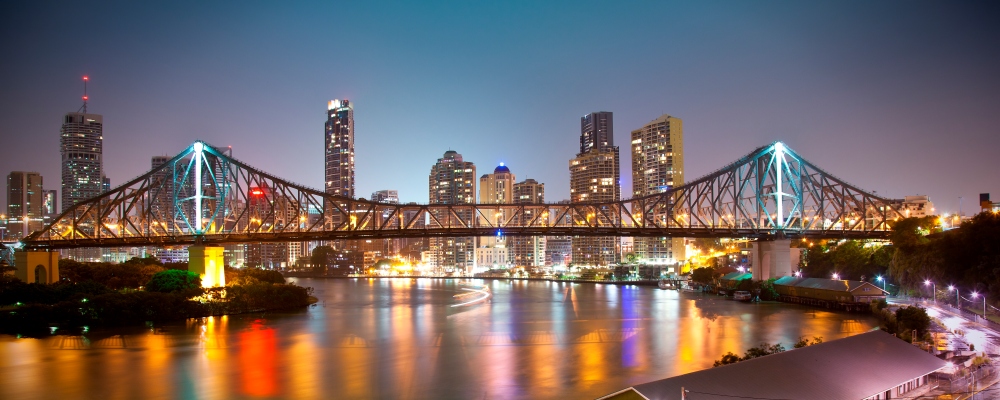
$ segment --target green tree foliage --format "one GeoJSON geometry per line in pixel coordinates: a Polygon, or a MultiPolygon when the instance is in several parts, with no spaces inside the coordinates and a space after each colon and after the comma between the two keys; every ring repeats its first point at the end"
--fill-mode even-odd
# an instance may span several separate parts
{"type": "Polygon", "coordinates": [[[963,223],[958,229],[940,232],[934,218],[908,218],[896,223],[891,237],[897,250],[891,262],[890,276],[904,288],[919,289],[925,280],[939,281],[939,287],[946,283],[956,285],[964,292],[978,291],[988,293],[987,299],[1000,299],[1000,224],[1000,214],[984,212],[963,223]]]}
{"type": "Polygon", "coordinates": [[[128,289],[136,289],[148,282],[155,274],[164,270],[162,264],[153,257],[147,258],[133,258],[121,264],[79,262],[71,260],[60,260],[59,267],[62,279],[72,282],[80,282],[93,281],[104,285],[113,290],[128,289]]]}
{"type": "Polygon", "coordinates": [[[730,364],[755,358],[777,353],[784,352],[786,349],[780,344],[774,344],[762,343],[747,350],[743,357],[739,357],[731,352],[727,352],[720,360],[716,360],[713,364],[714,367],[730,364]]]}
{"type": "Polygon", "coordinates": [[[336,254],[336,251],[332,248],[328,246],[318,246],[313,249],[310,259],[310,262],[314,270],[318,272],[324,272],[329,266],[333,265],[336,254]]]}
{"type": "Polygon", "coordinates": [[[694,282],[705,284],[710,284],[714,282],[720,275],[712,268],[697,268],[692,271],[691,280],[694,282]]]}
{"type": "Polygon", "coordinates": [[[898,308],[894,311],[888,308],[887,304],[883,301],[873,301],[871,305],[871,309],[874,316],[878,319],[880,329],[909,342],[928,338],[931,321],[925,309],[916,306],[902,307],[898,308]],[[917,331],[917,338],[912,337],[913,331],[917,331]]]}
{"type": "Polygon", "coordinates": [[[797,342],[793,344],[793,348],[800,348],[822,343],[824,339],[820,336],[816,336],[812,338],[811,342],[809,338],[802,336],[797,342]]]}
{"type": "Polygon", "coordinates": [[[806,250],[803,259],[803,271],[806,276],[828,278],[836,271],[844,279],[861,280],[862,276],[870,281],[877,275],[885,275],[889,267],[893,251],[892,247],[884,246],[875,246],[865,247],[864,242],[849,240],[842,243],[832,242],[826,244],[812,246],[806,250]]]}
{"type": "Polygon", "coordinates": [[[152,277],[145,287],[147,291],[166,293],[184,291],[201,287],[201,277],[194,272],[182,270],[174,270],[172,269],[159,272],[152,277]]]}
{"type": "Polygon", "coordinates": [[[268,270],[257,268],[226,268],[225,272],[228,286],[237,286],[261,282],[270,283],[282,284],[286,282],[282,274],[278,271],[268,270]]]}

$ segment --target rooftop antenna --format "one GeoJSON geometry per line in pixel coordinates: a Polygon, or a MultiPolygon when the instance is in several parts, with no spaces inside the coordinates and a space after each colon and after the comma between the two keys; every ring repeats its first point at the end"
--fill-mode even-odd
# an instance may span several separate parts
{"type": "Polygon", "coordinates": [[[87,102],[89,98],[88,99],[87,90],[87,84],[89,80],[88,76],[83,76],[84,88],[84,94],[82,98],[83,100],[82,110],[85,115],[87,112],[87,102]]]}

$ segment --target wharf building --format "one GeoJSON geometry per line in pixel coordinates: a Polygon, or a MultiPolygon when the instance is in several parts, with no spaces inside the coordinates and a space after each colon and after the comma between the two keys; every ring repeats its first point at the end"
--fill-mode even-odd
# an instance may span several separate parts
{"type": "MultiPolygon", "coordinates": [[[[594,203],[619,201],[621,196],[620,183],[620,169],[619,148],[613,144],[613,117],[611,112],[593,112],[581,118],[580,154],[569,162],[571,203],[594,203]]],[[[618,261],[617,239],[613,237],[573,237],[572,242],[573,249],[572,256],[573,263],[580,266],[610,266],[618,261]]],[[[586,216],[587,221],[577,221],[582,224],[611,224],[601,213],[593,213],[586,216]]]]}
{"type": "MultiPolygon", "coordinates": [[[[493,174],[483,174],[479,180],[479,204],[513,204],[514,194],[515,176],[503,162],[494,169],[493,174]]],[[[475,249],[475,259],[474,272],[482,272],[488,269],[501,267],[505,268],[509,265],[510,259],[507,245],[508,241],[500,229],[496,229],[496,235],[477,238],[477,245],[475,249]]],[[[485,226],[497,226],[512,217],[507,211],[498,209],[493,215],[480,216],[480,225],[485,226]]]]}
{"type": "MultiPolygon", "coordinates": [[[[432,167],[429,174],[429,204],[474,204],[476,199],[476,166],[471,162],[464,161],[461,154],[449,149],[432,167]]],[[[423,257],[424,261],[430,263],[434,268],[439,270],[471,274],[475,263],[475,238],[465,237],[431,238],[429,254],[423,257]]],[[[435,218],[439,221],[448,221],[450,217],[442,212],[433,211],[435,218]]],[[[457,211],[460,217],[467,221],[472,219],[471,211],[457,211]]],[[[430,223],[432,228],[442,227],[432,219],[430,223]]]]}
{"type": "Polygon", "coordinates": [[[42,176],[37,172],[13,171],[7,176],[7,209],[6,214],[9,222],[7,228],[8,229],[5,240],[20,239],[35,231],[43,229],[45,210],[43,183],[42,176]]]}
{"type": "MultiPolygon", "coordinates": [[[[509,239],[511,258],[511,262],[514,266],[533,268],[546,267],[546,236],[517,236],[509,239]]],[[[544,184],[532,179],[527,179],[514,185],[514,204],[539,204],[544,203],[544,184]]],[[[540,216],[532,215],[532,210],[525,210],[524,214],[520,216],[520,224],[525,224],[536,218],[548,219],[548,216],[540,216]]]]}
{"type": "MultiPolygon", "coordinates": [[[[631,142],[633,197],[640,197],[662,193],[684,184],[683,124],[681,119],[664,114],[640,128],[631,132],[631,142]]],[[[683,238],[656,237],[641,237],[633,239],[633,250],[639,263],[650,265],[675,265],[685,259],[685,244],[683,238]]],[[[652,217],[659,221],[667,222],[673,218],[669,205],[663,204],[653,211],[652,217]]]]}

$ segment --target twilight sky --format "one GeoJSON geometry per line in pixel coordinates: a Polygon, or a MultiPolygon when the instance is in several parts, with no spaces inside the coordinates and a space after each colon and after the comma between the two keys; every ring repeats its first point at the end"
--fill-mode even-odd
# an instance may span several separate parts
{"type": "Polygon", "coordinates": [[[1000,200],[1000,2],[795,1],[603,2],[390,2],[169,2],[70,3],[6,2],[0,15],[0,78],[0,175],[17,169],[42,172],[47,190],[60,183],[58,139],[62,116],[81,107],[82,75],[90,76],[88,111],[104,115],[104,165],[114,187],[148,170],[152,155],[175,155],[196,139],[233,148],[236,158],[286,179],[320,189],[323,181],[323,129],[327,100],[348,98],[355,103],[357,197],[382,189],[398,189],[402,201],[426,202],[429,167],[450,148],[476,163],[479,176],[504,161],[519,180],[533,178],[546,184],[546,201],[569,199],[568,161],[578,152],[580,117],[591,111],[613,111],[616,144],[621,147],[623,195],[631,192],[629,132],[665,113],[684,119],[686,174],[689,181],[731,162],[754,148],[778,139],[821,168],[860,187],[891,198],[928,193],[940,212],[957,212],[961,195],[966,213],[975,210],[980,191],[1000,200]]]}

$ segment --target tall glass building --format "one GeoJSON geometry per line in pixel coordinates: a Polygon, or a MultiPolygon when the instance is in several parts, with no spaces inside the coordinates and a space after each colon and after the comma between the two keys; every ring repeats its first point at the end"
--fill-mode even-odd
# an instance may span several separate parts
{"type": "Polygon", "coordinates": [[[74,112],[65,114],[61,130],[60,143],[60,149],[62,165],[61,178],[61,209],[65,211],[81,201],[95,197],[102,193],[104,188],[103,159],[103,115],[74,112]]]}
{"type": "Polygon", "coordinates": [[[355,187],[354,132],[353,105],[349,100],[333,100],[328,103],[327,120],[325,124],[325,192],[331,194],[353,198],[355,187]]]}

